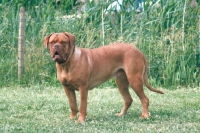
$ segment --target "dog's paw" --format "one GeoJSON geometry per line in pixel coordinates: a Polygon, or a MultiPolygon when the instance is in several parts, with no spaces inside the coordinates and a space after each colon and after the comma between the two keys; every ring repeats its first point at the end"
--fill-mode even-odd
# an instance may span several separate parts
{"type": "Polygon", "coordinates": [[[149,119],[149,117],[140,116],[139,118],[142,119],[149,119]]]}
{"type": "Polygon", "coordinates": [[[77,120],[76,123],[83,123],[81,124],[85,123],[85,121],[79,120],[77,120]]]}
{"type": "Polygon", "coordinates": [[[75,119],[76,117],[76,115],[70,115],[69,119],[75,119]]]}
{"type": "Polygon", "coordinates": [[[118,113],[116,114],[115,115],[115,116],[120,117],[124,116],[126,114],[122,113],[118,113]]]}
{"type": "Polygon", "coordinates": [[[85,120],[79,119],[75,122],[77,123],[81,123],[81,124],[85,123],[85,120]]]}
{"type": "Polygon", "coordinates": [[[143,115],[138,118],[142,119],[149,119],[150,114],[151,115],[149,111],[147,115],[143,115]]]}
{"type": "Polygon", "coordinates": [[[151,114],[149,111],[148,113],[142,114],[140,117],[140,119],[150,119],[148,118],[152,115],[151,114]]]}

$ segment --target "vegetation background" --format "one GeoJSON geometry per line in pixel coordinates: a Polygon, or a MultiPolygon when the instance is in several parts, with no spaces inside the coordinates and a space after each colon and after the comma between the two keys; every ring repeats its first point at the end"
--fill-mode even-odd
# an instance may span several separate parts
{"type": "MultiPolygon", "coordinates": [[[[158,7],[156,3],[150,4],[150,0],[146,0],[145,11],[139,14],[134,10],[127,10],[129,6],[133,5],[134,0],[124,0],[124,2],[120,12],[114,11],[105,13],[105,10],[111,2],[101,0],[97,3],[94,1],[87,1],[85,13],[80,10],[81,4],[78,0],[73,0],[61,1],[59,5],[53,0],[37,0],[33,1],[25,0],[0,0],[0,47],[0,86],[11,86],[15,85],[26,86],[30,86],[34,84],[52,85],[56,86],[59,84],[56,78],[55,68],[55,64],[50,57],[48,52],[43,45],[43,38],[47,35],[54,32],[68,32],[73,33],[76,37],[76,45],[83,47],[92,48],[108,44],[114,42],[120,42],[122,41],[132,43],[138,47],[146,56],[149,63],[149,76],[151,84],[158,86],[171,86],[168,88],[173,88],[179,86],[199,86],[200,80],[199,76],[200,62],[200,24],[199,5],[192,7],[189,0],[183,0],[179,1],[175,0],[169,0],[164,3],[161,0],[158,7]],[[26,32],[25,49],[25,71],[23,77],[19,81],[17,77],[18,57],[17,52],[19,20],[19,9],[22,5],[26,8],[26,32]]],[[[106,83],[109,86],[114,86],[114,81],[112,80],[106,83]]]]}

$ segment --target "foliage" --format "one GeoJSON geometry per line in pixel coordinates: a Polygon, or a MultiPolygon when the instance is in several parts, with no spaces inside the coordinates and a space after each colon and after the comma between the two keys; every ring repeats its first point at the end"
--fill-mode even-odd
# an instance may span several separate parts
{"type": "MultiPolygon", "coordinates": [[[[57,7],[50,3],[41,1],[36,1],[27,5],[26,10],[26,30],[25,63],[25,72],[20,82],[17,78],[17,50],[18,36],[19,10],[20,4],[14,4],[15,0],[5,0],[0,6],[0,58],[1,62],[0,67],[0,82],[0,86],[10,86],[16,84],[27,86],[34,84],[41,84],[58,85],[55,72],[55,65],[49,56],[48,52],[42,45],[44,36],[54,32],[68,32],[73,33],[76,37],[76,45],[83,47],[92,48],[108,44],[114,42],[120,42],[122,41],[132,43],[138,47],[146,56],[149,63],[149,72],[150,82],[155,85],[164,86],[198,86],[200,82],[199,73],[200,66],[199,33],[199,28],[200,22],[198,14],[199,14],[199,7],[190,7],[188,1],[182,1],[168,0],[165,4],[160,7],[158,7],[154,4],[145,7],[145,11],[139,14],[134,11],[127,11],[126,6],[122,8],[122,12],[109,12],[105,13],[105,9],[110,5],[102,0],[98,3],[88,2],[86,12],[81,13],[78,9],[80,7],[74,7],[70,10],[66,11],[66,9],[57,7]],[[11,6],[10,2],[14,2],[11,6]]],[[[114,80],[107,82],[113,86],[114,80]]]]}
{"type": "Polygon", "coordinates": [[[43,6],[47,7],[47,9],[55,8],[59,7],[60,9],[65,11],[68,12],[71,8],[72,10],[72,6],[74,6],[77,0],[66,0],[68,1],[62,0],[3,0],[1,1],[0,2],[1,4],[5,4],[12,5],[15,7],[22,6],[26,8],[26,10],[34,10],[34,8],[39,6],[39,7],[43,6]]]}

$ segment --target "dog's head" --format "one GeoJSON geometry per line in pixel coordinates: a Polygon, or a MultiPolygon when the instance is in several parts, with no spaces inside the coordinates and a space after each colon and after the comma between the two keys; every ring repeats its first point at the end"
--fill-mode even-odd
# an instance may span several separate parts
{"type": "Polygon", "coordinates": [[[75,45],[75,36],[69,33],[65,33],[67,32],[63,33],[56,33],[50,34],[50,35],[45,37],[44,39],[44,43],[45,47],[49,49],[50,51],[50,53],[54,61],[58,63],[63,63],[67,61],[72,55],[74,51],[75,45]]]}

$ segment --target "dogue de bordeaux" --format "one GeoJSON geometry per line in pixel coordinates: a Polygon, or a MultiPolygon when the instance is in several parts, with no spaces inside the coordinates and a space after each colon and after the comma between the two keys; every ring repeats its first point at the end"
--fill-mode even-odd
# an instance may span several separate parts
{"type": "Polygon", "coordinates": [[[80,48],[75,45],[75,36],[71,34],[66,32],[67,33],[54,33],[49,35],[44,38],[44,45],[49,49],[51,57],[56,63],[57,73],[57,77],[63,87],[68,98],[69,103],[71,110],[70,118],[72,119],[76,117],[77,113],[80,112],[77,122],[84,122],[87,114],[87,103],[88,91],[92,89],[102,83],[114,77],[119,90],[122,96],[124,101],[124,105],[120,113],[116,114],[117,116],[121,116],[125,115],[132,102],[132,99],[128,89],[129,85],[131,86],[141,101],[142,107],[142,113],[141,118],[148,118],[149,116],[148,112],[149,100],[144,93],[143,86],[143,82],[149,90],[162,94],[164,94],[162,91],[154,89],[149,85],[147,76],[148,66],[147,62],[143,54],[134,46],[130,44],[122,43],[111,44],[97,48],[92,49],[80,48]],[[75,91],[80,91],[80,109],[78,110],[76,99],[75,91]]]}

